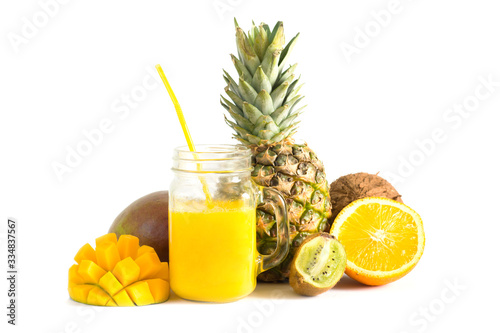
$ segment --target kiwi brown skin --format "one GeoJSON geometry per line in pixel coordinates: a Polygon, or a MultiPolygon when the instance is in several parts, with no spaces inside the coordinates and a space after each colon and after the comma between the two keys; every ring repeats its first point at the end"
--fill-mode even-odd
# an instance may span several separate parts
{"type": "Polygon", "coordinates": [[[163,262],[168,262],[169,257],[168,230],[168,204],[169,196],[168,191],[157,191],[144,196],[136,200],[127,207],[116,217],[109,230],[109,233],[116,233],[118,238],[123,234],[133,235],[139,238],[140,245],[147,245],[154,248],[159,258],[163,262]]]}
{"type": "Polygon", "coordinates": [[[316,296],[325,292],[331,289],[335,285],[337,281],[333,284],[334,285],[321,288],[312,285],[307,282],[301,274],[297,271],[296,266],[296,262],[300,252],[303,246],[311,240],[317,237],[324,237],[330,239],[337,239],[332,235],[327,233],[321,232],[319,233],[313,234],[307,237],[303,242],[296,252],[292,262],[290,271],[289,282],[291,286],[295,292],[301,295],[308,296],[316,296]]]}
{"type": "Polygon", "coordinates": [[[325,292],[331,289],[331,287],[322,288],[318,288],[313,286],[306,282],[302,276],[296,270],[292,264],[289,278],[290,284],[296,293],[305,296],[316,296],[325,292]]]}

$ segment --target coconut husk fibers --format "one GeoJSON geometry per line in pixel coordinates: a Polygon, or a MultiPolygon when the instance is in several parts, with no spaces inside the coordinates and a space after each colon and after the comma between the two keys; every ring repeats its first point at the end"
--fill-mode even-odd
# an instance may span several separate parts
{"type": "Polygon", "coordinates": [[[330,194],[332,206],[332,218],[335,218],[345,206],[356,200],[367,197],[385,197],[402,203],[401,195],[396,190],[388,181],[375,174],[363,173],[350,174],[339,178],[330,184],[330,194]]]}

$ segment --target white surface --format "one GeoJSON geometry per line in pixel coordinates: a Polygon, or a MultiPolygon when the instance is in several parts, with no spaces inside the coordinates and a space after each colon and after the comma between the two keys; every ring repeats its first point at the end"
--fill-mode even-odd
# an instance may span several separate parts
{"type": "MultiPolygon", "coordinates": [[[[3,234],[8,215],[17,218],[20,224],[19,259],[19,327],[8,326],[2,309],[2,332],[73,332],[145,332],[154,330],[184,332],[317,332],[433,332],[498,331],[498,237],[500,230],[498,211],[498,160],[500,87],[496,88],[466,119],[444,118],[447,109],[474,94],[481,75],[500,82],[499,5],[493,1],[401,1],[400,12],[348,62],[341,49],[342,42],[353,44],[357,28],[373,25],[370,12],[388,8],[389,1],[341,1],[329,2],[220,0],[231,7],[220,17],[214,7],[215,1],[69,1],[16,53],[8,39],[9,33],[21,33],[24,17],[30,18],[41,10],[37,0],[1,2],[0,121],[1,172],[0,213],[3,234]],[[69,301],[66,289],[67,271],[78,248],[106,231],[117,214],[132,201],[149,192],[169,188],[171,150],[184,142],[173,108],[164,88],[158,85],[126,116],[124,107],[113,113],[114,102],[140,85],[154,64],[161,63],[182,105],[195,142],[231,143],[231,131],[224,123],[218,95],[223,91],[222,67],[235,73],[228,53],[235,53],[232,15],[247,29],[252,22],[284,20],[288,39],[299,31],[301,35],[291,61],[298,62],[308,106],[297,136],[305,139],[325,163],[329,182],[346,173],[361,171],[397,174],[401,159],[420,158],[415,141],[430,138],[439,127],[446,136],[420,164],[395,183],[405,202],[422,215],[427,238],[424,256],[414,271],[398,282],[378,288],[362,287],[345,277],[333,291],[313,299],[296,296],[287,285],[259,285],[254,295],[235,303],[219,305],[193,303],[173,298],[165,304],[140,308],[106,309],[81,306],[69,301]],[[94,150],[59,181],[51,166],[54,161],[64,162],[67,146],[74,148],[85,138],[81,131],[94,129],[107,117],[115,125],[94,150]],[[286,300],[266,311],[271,290],[277,289],[286,300]],[[447,285],[455,281],[466,287],[454,298],[447,285]],[[432,307],[428,320],[418,312],[432,307]],[[238,328],[249,320],[256,327],[238,328]]],[[[6,280],[1,278],[0,303],[6,305],[6,280]]],[[[5,238],[1,238],[1,270],[5,272],[5,238]]]]}

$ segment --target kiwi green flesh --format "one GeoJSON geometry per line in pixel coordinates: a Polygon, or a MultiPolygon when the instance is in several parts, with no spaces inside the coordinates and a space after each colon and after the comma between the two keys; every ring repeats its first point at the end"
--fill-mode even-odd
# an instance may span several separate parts
{"type": "Polygon", "coordinates": [[[321,237],[315,237],[305,244],[300,249],[295,262],[295,267],[298,273],[303,277],[304,281],[318,288],[332,287],[343,275],[346,264],[346,256],[345,251],[341,243],[337,240],[333,238],[321,237]]]}

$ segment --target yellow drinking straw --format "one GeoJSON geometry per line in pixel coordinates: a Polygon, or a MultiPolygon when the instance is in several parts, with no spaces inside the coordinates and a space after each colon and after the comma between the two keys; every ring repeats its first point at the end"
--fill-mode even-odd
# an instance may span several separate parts
{"type": "MultiPolygon", "coordinates": [[[[158,64],[155,66],[162,80],[173,103],[180,123],[186,140],[190,151],[195,153],[195,147],[194,145],[188,129],[187,124],[185,119],[180,105],[167,79],[160,65],[158,64]]],[[[199,177],[202,184],[204,193],[205,193],[208,206],[212,207],[213,203],[208,189],[208,185],[203,177],[199,177]]],[[[197,170],[200,171],[201,169],[201,165],[197,163],[197,170]]],[[[196,154],[194,155],[195,159],[196,159],[196,154]]]]}

